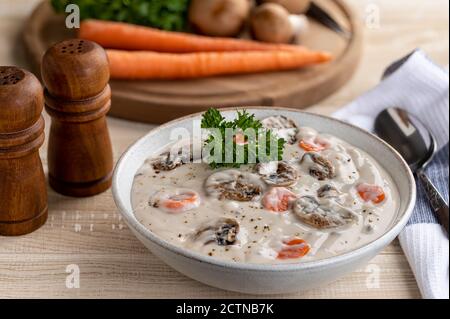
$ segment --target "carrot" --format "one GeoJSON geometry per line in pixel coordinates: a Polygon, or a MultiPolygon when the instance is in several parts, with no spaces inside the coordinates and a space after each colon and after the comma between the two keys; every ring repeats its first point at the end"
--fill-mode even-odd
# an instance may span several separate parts
{"type": "Polygon", "coordinates": [[[278,254],[277,258],[280,259],[295,259],[300,258],[306,255],[307,255],[311,248],[309,244],[305,243],[307,242],[302,239],[296,238],[292,240],[284,243],[287,247],[283,248],[278,254]]]}
{"type": "Polygon", "coordinates": [[[238,145],[247,145],[248,143],[247,139],[245,135],[241,133],[236,134],[233,138],[234,142],[238,145]]]}
{"type": "Polygon", "coordinates": [[[303,47],[295,45],[273,44],[241,39],[209,37],[185,33],[164,31],[148,27],[118,22],[94,20],[86,20],[81,23],[78,35],[81,38],[96,42],[106,48],[129,50],[145,50],[161,52],[180,53],[205,52],[242,51],[263,51],[286,50],[302,50],[303,47]]]}
{"type": "Polygon", "coordinates": [[[263,205],[267,210],[275,212],[284,212],[288,210],[291,202],[297,198],[295,194],[288,189],[284,187],[273,187],[263,198],[263,205]]]}
{"type": "Polygon", "coordinates": [[[366,202],[372,201],[374,204],[378,204],[384,201],[386,196],[384,191],[383,188],[377,185],[373,185],[365,183],[364,183],[357,185],[357,190],[360,197],[366,202]]]}
{"type": "Polygon", "coordinates": [[[209,76],[231,74],[239,74],[294,69],[319,63],[323,63],[328,61],[332,58],[329,54],[322,52],[310,51],[305,49],[300,51],[276,51],[254,52],[211,52],[182,54],[160,53],[145,51],[129,51],[107,50],[110,66],[111,77],[117,79],[180,79],[206,77],[209,76]]]}
{"type": "Polygon", "coordinates": [[[197,208],[200,204],[201,200],[199,196],[196,192],[187,190],[172,190],[170,191],[162,191],[157,193],[150,199],[151,205],[155,207],[159,207],[165,211],[171,213],[180,213],[191,210],[197,208]]]}
{"type": "Polygon", "coordinates": [[[302,139],[299,143],[299,147],[300,147],[307,152],[319,152],[325,149],[325,146],[318,144],[309,143],[303,140],[302,139]]]}
{"type": "Polygon", "coordinates": [[[170,209],[182,209],[186,206],[190,205],[198,201],[198,197],[196,193],[192,192],[188,194],[187,192],[182,194],[176,195],[170,197],[164,201],[163,206],[170,209]]]}

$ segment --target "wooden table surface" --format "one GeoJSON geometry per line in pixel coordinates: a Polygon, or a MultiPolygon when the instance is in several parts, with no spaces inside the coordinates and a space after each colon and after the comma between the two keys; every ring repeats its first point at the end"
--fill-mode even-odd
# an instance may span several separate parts
{"type": "MultiPolygon", "coordinates": [[[[110,191],[92,198],[76,199],[61,196],[49,189],[49,218],[47,224],[33,234],[16,238],[0,238],[0,298],[40,297],[61,298],[173,298],[216,298],[255,297],[212,288],[192,280],[176,272],[152,255],[131,233],[124,224],[114,204],[110,191]],[[78,289],[69,283],[74,270],[79,270],[80,284],[78,289]]],[[[449,52],[449,2],[445,0],[348,0],[365,20],[365,49],[360,67],[353,79],[343,89],[310,110],[324,114],[329,114],[377,84],[385,66],[417,47],[422,47],[438,64],[447,65],[449,52]]],[[[279,297],[291,298],[421,298],[413,275],[397,240],[379,255],[366,267],[349,275],[330,285],[301,294],[292,294],[279,297]]],[[[16,65],[28,67],[19,39],[20,30],[24,20],[39,0],[0,0],[0,65],[16,65]]],[[[149,131],[152,126],[108,118],[116,159],[135,140],[149,131]]],[[[46,144],[41,150],[43,164],[46,169],[46,144]]],[[[48,128],[49,119],[45,114],[48,128]]]]}

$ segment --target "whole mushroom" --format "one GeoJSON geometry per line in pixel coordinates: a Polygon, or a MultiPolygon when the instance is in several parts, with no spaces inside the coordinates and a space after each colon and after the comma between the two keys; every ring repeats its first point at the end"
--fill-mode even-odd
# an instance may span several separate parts
{"type": "Polygon", "coordinates": [[[287,9],[291,14],[302,14],[306,12],[310,6],[311,2],[311,0],[263,0],[260,2],[265,3],[275,3],[280,5],[287,9]]]}
{"type": "Polygon", "coordinates": [[[251,1],[247,0],[192,0],[189,9],[189,21],[197,30],[203,34],[211,36],[219,36],[223,37],[236,36],[242,29],[250,13],[251,1]]]}
{"type": "Polygon", "coordinates": [[[283,6],[273,3],[266,3],[256,8],[251,16],[250,25],[252,33],[255,39],[265,42],[278,43],[287,43],[291,42],[294,36],[294,28],[289,18],[289,13],[283,6]]]}

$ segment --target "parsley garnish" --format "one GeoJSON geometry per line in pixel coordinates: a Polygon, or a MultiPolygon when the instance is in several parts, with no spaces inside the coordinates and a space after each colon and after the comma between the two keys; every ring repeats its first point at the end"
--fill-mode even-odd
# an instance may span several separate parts
{"type": "Polygon", "coordinates": [[[245,110],[241,111],[237,111],[237,118],[231,121],[227,121],[217,109],[212,108],[203,114],[201,124],[201,129],[216,129],[220,134],[220,140],[216,142],[216,136],[210,133],[205,142],[205,146],[210,146],[210,156],[214,155],[213,145],[220,142],[222,146],[221,162],[211,161],[209,166],[214,169],[222,167],[229,167],[238,168],[243,164],[249,164],[249,159],[255,159],[256,163],[282,160],[284,147],[286,141],[282,138],[278,138],[271,130],[265,129],[260,121],[256,119],[254,114],[250,114],[245,110]],[[238,147],[234,139],[231,149],[226,143],[226,129],[233,129],[237,132],[241,132],[246,139],[247,143],[238,147]],[[266,143],[262,148],[258,143],[258,139],[250,138],[244,134],[247,129],[253,129],[258,135],[261,131],[265,138],[262,141],[266,143]],[[227,150],[233,152],[233,162],[226,162],[226,154],[227,150]],[[270,149],[272,142],[277,148],[276,154],[272,154],[270,149]],[[237,162],[237,158],[243,158],[243,162],[237,162]],[[260,153],[260,148],[265,151],[260,153]]]}

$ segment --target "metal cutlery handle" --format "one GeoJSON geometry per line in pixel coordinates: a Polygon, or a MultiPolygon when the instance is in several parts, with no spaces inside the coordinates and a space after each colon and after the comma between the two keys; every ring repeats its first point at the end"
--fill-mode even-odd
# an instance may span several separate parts
{"type": "Polygon", "coordinates": [[[307,16],[315,20],[323,25],[328,28],[336,32],[341,35],[346,39],[350,39],[352,36],[351,32],[346,30],[332,17],[323,9],[312,1],[310,7],[306,13],[307,16]]]}
{"type": "Polygon", "coordinates": [[[423,185],[430,203],[440,223],[445,229],[448,236],[449,232],[449,209],[448,205],[442,196],[430,180],[422,170],[417,171],[417,175],[423,185]]]}

